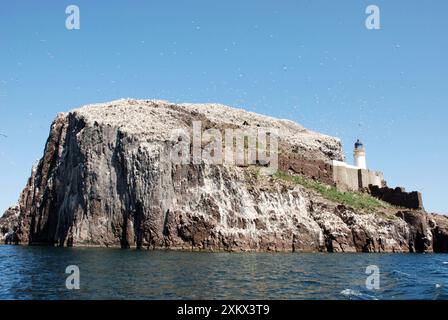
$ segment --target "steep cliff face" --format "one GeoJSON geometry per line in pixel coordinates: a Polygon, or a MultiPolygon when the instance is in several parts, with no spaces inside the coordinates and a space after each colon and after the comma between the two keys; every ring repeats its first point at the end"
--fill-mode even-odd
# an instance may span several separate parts
{"type": "Polygon", "coordinates": [[[104,104],[92,105],[63,114],[59,114],[53,122],[42,159],[34,166],[27,184],[20,197],[18,205],[0,219],[0,230],[4,237],[20,243],[59,245],[92,245],[148,248],[250,250],[358,252],[447,251],[447,217],[429,215],[420,211],[393,212],[389,209],[384,212],[362,212],[324,199],[315,191],[268,176],[260,175],[258,166],[217,165],[204,163],[196,164],[175,164],[170,161],[170,153],[176,141],[170,136],[173,129],[191,130],[193,121],[201,121],[203,129],[243,128],[248,127],[278,129],[280,149],[291,149],[312,159],[326,160],[333,159],[342,160],[341,144],[338,139],[312,132],[290,121],[275,119],[220,105],[177,105],[161,101],[120,100],[104,104]]]}

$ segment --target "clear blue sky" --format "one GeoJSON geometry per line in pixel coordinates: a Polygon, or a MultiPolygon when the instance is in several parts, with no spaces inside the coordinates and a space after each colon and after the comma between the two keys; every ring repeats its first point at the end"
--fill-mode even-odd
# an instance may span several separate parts
{"type": "Polygon", "coordinates": [[[428,210],[448,213],[447,169],[448,71],[448,26],[446,20],[448,5],[447,0],[431,1],[315,1],[206,0],[184,1],[15,1],[0,1],[0,131],[7,134],[8,138],[0,137],[0,211],[16,201],[29,176],[32,163],[41,157],[51,121],[57,113],[88,103],[103,102],[124,97],[165,99],[175,102],[218,102],[282,118],[292,119],[311,129],[342,138],[348,160],[352,161],[352,143],[359,137],[366,144],[368,167],[382,170],[391,186],[402,185],[409,190],[423,191],[425,205],[428,210]],[[366,6],[371,3],[381,8],[381,30],[367,30],[364,25],[366,6]],[[70,31],[65,28],[65,7],[70,4],[78,5],[81,12],[81,29],[70,31]]]}

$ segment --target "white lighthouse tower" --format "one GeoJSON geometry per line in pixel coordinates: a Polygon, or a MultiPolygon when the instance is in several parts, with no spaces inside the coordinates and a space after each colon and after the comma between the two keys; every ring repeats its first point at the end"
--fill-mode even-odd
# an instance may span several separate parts
{"type": "Polygon", "coordinates": [[[358,138],[354,146],[354,165],[359,168],[363,169],[367,169],[366,162],[366,158],[364,145],[362,143],[358,138]]]}

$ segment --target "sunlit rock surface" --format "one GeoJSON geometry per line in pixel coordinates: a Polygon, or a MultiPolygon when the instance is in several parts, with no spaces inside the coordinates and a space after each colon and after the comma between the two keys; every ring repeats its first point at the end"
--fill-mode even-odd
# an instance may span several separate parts
{"type": "Polygon", "coordinates": [[[196,249],[237,251],[245,250],[363,252],[447,251],[448,220],[445,216],[429,215],[422,211],[362,212],[325,200],[318,194],[299,185],[292,185],[269,176],[260,175],[257,166],[241,166],[198,164],[176,165],[169,161],[169,153],[175,141],[170,137],[173,129],[191,130],[193,121],[201,121],[204,130],[210,128],[265,128],[278,130],[280,150],[288,149],[312,159],[325,160],[344,160],[339,139],[310,131],[291,121],[276,119],[217,104],[175,104],[163,101],[137,100],[128,99],[88,106],[58,115],[52,124],[42,159],[33,166],[31,174],[17,205],[8,210],[0,220],[0,234],[5,242],[11,243],[71,246],[91,245],[147,248],[196,249]]]}

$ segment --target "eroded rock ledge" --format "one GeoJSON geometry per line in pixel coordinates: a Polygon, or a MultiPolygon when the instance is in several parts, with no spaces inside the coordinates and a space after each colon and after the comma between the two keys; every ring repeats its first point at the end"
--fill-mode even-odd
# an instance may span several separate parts
{"type": "Polygon", "coordinates": [[[72,246],[90,245],[147,248],[197,249],[238,251],[243,250],[359,252],[448,252],[448,217],[428,214],[421,210],[382,209],[375,212],[364,212],[325,199],[315,191],[268,176],[259,176],[256,166],[243,167],[222,165],[175,165],[166,160],[173,142],[169,135],[170,129],[181,128],[190,129],[192,121],[199,120],[207,127],[219,128],[248,126],[278,128],[280,135],[280,147],[294,150],[306,158],[317,160],[342,159],[341,143],[338,139],[310,131],[290,121],[271,118],[220,105],[177,105],[161,101],[121,100],[105,104],[93,105],[58,115],[52,124],[42,159],[36,164],[16,206],[10,208],[0,219],[0,234],[6,243],[72,246]]]}

